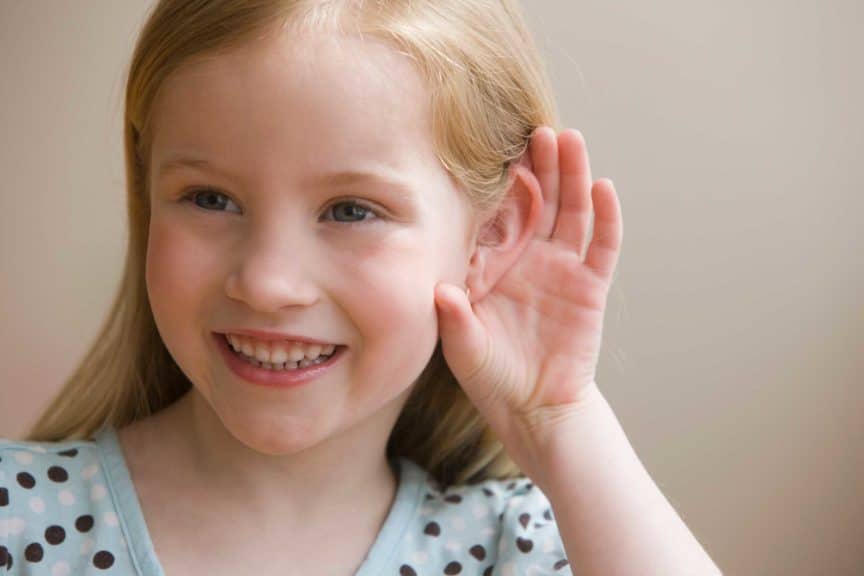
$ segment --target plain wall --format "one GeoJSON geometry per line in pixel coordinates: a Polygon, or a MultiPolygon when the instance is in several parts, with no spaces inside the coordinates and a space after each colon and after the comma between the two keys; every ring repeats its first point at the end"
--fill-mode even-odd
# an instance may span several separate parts
{"type": "MultiPolygon", "coordinates": [[[[864,406],[864,236],[859,225],[864,209],[860,171],[864,151],[863,4],[858,0],[800,3],[738,0],[633,2],[522,0],[547,60],[566,126],[581,129],[587,140],[595,176],[615,180],[624,211],[624,246],[608,307],[598,381],[649,472],[724,572],[743,575],[864,574],[864,424],[860,415],[864,406]]],[[[91,344],[119,280],[126,243],[121,127],[125,67],[150,0],[0,1],[0,401],[0,436],[20,437],[91,344]]]]}

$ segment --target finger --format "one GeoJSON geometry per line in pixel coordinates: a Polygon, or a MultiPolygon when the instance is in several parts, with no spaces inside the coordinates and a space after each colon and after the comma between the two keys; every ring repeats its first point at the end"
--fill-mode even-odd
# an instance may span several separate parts
{"type": "Polygon", "coordinates": [[[592,194],[595,215],[593,237],[585,258],[585,264],[596,272],[606,281],[610,281],[618,260],[623,237],[623,224],[621,206],[612,181],[604,178],[594,183],[592,194]]]}
{"type": "Polygon", "coordinates": [[[493,429],[502,429],[509,420],[510,412],[501,402],[501,388],[506,385],[504,375],[489,374],[497,365],[501,372],[500,365],[491,360],[492,347],[489,335],[483,323],[475,313],[471,303],[465,293],[459,287],[449,284],[439,283],[435,290],[435,296],[442,351],[447,364],[463,391],[493,429]]]}
{"type": "Polygon", "coordinates": [[[535,235],[542,238],[547,239],[551,236],[554,227],[559,198],[559,174],[557,136],[553,128],[546,126],[541,126],[534,131],[529,146],[534,173],[541,186],[541,191],[544,203],[541,220],[535,235]]]}
{"type": "Polygon", "coordinates": [[[583,255],[587,232],[591,215],[591,172],[587,149],[583,135],[577,130],[569,129],[562,132],[559,138],[560,186],[560,198],[554,232],[552,238],[568,245],[581,256],[583,255]]]}
{"type": "Polygon", "coordinates": [[[476,318],[467,295],[458,286],[439,282],[435,290],[435,298],[438,320],[438,327],[445,359],[453,374],[462,385],[471,384],[478,369],[485,359],[485,332],[481,322],[476,318]]]}

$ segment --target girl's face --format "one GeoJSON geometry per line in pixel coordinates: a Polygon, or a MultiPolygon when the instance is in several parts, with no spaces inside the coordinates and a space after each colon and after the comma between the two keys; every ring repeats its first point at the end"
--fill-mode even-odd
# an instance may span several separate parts
{"type": "Polygon", "coordinates": [[[165,83],[155,102],[152,153],[149,168],[151,215],[146,270],[147,290],[158,329],[170,353],[226,429],[238,440],[262,453],[289,454],[345,433],[355,441],[370,434],[384,442],[415,380],[432,355],[438,336],[433,290],[437,282],[464,283],[474,236],[474,214],[433,152],[430,111],[424,85],[408,60],[383,44],[358,38],[284,35],[186,66],[165,83]],[[325,374],[296,388],[267,388],[250,384],[230,370],[218,348],[216,335],[244,329],[289,333],[346,347],[339,361],[325,374]]]}

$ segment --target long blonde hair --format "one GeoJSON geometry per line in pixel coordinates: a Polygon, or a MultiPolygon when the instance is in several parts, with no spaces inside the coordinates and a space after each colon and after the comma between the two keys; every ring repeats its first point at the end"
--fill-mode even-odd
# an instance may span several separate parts
{"type": "MultiPolygon", "coordinates": [[[[109,313],[89,351],[27,435],[26,440],[51,441],[88,438],[105,425],[121,427],[159,411],[187,392],[192,386],[165,347],[157,331],[147,296],[144,274],[149,218],[147,167],[150,157],[150,118],[156,94],[168,76],[185,64],[252,41],[274,23],[305,29],[315,28],[341,31],[346,24],[356,33],[377,37],[412,59],[430,91],[435,153],[478,211],[495,210],[509,186],[508,167],[525,152],[531,133],[540,124],[558,128],[557,111],[543,63],[515,0],[161,0],[153,7],[137,41],[129,68],[125,102],[124,133],[129,238],[122,280],[109,313]]],[[[404,456],[423,466],[442,485],[516,476],[521,474],[456,381],[445,362],[440,343],[421,374],[393,430],[386,449],[389,456],[404,456]]]]}

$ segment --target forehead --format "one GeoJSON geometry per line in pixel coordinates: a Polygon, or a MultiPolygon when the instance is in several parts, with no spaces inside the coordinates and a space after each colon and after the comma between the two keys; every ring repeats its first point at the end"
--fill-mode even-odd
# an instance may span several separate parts
{"type": "Polygon", "coordinates": [[[231,167],[250,179],[279,172],[297,174],[298,182],[311,175],[355,168],[365,163],[383,166],[392,172],[417,171],[437,172],[437,178],[447,177],[434,152],[429,101],[425,85],[409,59],[381,41],[369,37],[328,35],[279,31],[250,44],[186,64],[166,80],[155,99],[152,118],[151,176],[155,177],[161,163],[177,153],[200,156],[231,167]]]}

